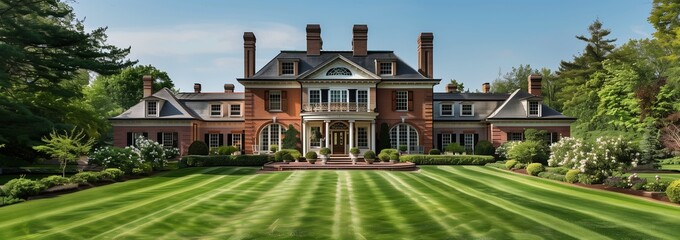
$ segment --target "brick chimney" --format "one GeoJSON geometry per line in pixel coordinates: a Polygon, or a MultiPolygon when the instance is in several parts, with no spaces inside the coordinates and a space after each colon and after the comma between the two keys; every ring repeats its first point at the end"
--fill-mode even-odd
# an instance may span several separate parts
{"type": "Polygon", "coordinates": [[[445,91],[448,93],[457,93],[458,91],[457,86],[459,85],[455,84],[450,84],[452,83],[445,85],[445,91]]]}
{"type": "Polygon", "coordinates": [[[153,93],[153,84],[154,80],[152,76],[148,75],[144,75],[143,78],[143,97],[147,97],[152,95],[153,93]]]}
{"type": "Polygon", "coordinates": [[[368,29],[367,25],[358,25],[358,24],[353,26],[353,37],[352,42],[353,56],[358,57],[363,57],[367,56],[367,35],[368,29]]]}
{"type": "Polygon", "coordinates": [[[232,93],[234,90],[234,84],[224,84],[224,92],[227,93],[232,93]]]}
{"type": "Polygon", "coordinates": [[[542,79],[542,75],[538,74],[530,74],[528,78],[528,92],[533,95],[537,96],[541,96],[541,91],[542,87],[541,83],[542,79]]]}
{"type": "Polygon", "coordinates": [[[321,38],[321,29],[319,24],[308,24],[306,27],[307,37],[306,35],[307,43],[307,55],[313,55],[317,56],[320,55],[320,52],[322,48],[323,42],[321,38]]]}
{"type": "Polygon", "coordinates": [[[489,93],[490,89],[490,83],[486,82],[482,84],[482,92],[485,93],[489,93]]]}
{"type": "Polygon", "coordinates": [[[255,46],[256,40],[255,36],[253,32],[244,32],[243,38],[244,40],[244,78],[248,78],[252,77],[255,73],[255,46]]]}
{"type": "Polygon", "coordinates": [[[433,78],[433,34],[430,32],[424,32],[419,35],[418,40],[418,71],[423,75],[428,78],[433,78]]]}
{"type": "Polygon", "coordinates": [[[199,83],[195,83],[194,86],[194,93],[201,93],[201,84],[199,83]]]}

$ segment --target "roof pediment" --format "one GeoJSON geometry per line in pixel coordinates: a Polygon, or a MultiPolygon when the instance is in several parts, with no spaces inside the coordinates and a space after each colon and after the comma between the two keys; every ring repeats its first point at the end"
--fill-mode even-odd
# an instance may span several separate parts
{"type": "Polygon", "coordinates": [[[336,57],[332,58],[303,74],[298,77],[299,80],[313,80],[326,79],[330,80],[345,79],[354,79],[358,80],[363,79],[380,79],[380,77],[341,55],[337,55],[336,57]]]}

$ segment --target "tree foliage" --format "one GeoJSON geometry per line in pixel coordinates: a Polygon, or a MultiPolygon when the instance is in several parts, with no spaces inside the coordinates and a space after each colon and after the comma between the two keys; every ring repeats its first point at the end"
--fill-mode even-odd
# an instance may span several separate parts
{"type": "Polygon", "coordinates": [[[55,131],[51,132],[48,137],[43,137],[42,140],[45,144],[33,148],[38,151],[43,152],[60,161],[62,169],[62,177],[65,177],[65,171],[67,164],[78,160],[80,156],[88,153],[94,143],[94,139],[90,138],[82,131],[76,131],[75,128],[69,132],[65,131],[62,133],[55,131]]]}
{"type": "Polygon", "coordinates": [[[289,125],[286,131],[285,131],[282,145],[283,149],[297,149],[300,142],[300,140],[298,136],[299,135],[299,131],[294,128],[292,124],[289,124],[289,125]]]}
{"type": "Polygon", "coordinates": [[[143,96],[143,84],[142,79],[144,75],[150,75],[155,79],[153,89],[159,90],[165,87],[174,91],[174,85],[171,79],[166,72],[160,70],[150,65],[139,65],[123,69],[120,73],[106,76],[100,76],[95,79],[90,90],[93,94],[89,95],[91,102],[98,105],[103,106],[106,114],[118,114],[123,109],[127,109],[138,103],[143,96]],[[103,100],[101,96],[107,96],[103,100]]]}
{"type": "Polygon", "coordinates": [[[525,91],[528,89],[528,76],[533,73],[540,73],[536,70],[532,69],[529,64],[525,65],[520,64],[519,67],[512,67],[512,71],[505,73],[501,79],[500,77],[493,81],[492,86],[492,92],[497,93],[510,93],[518,89],[521,89],[525,91]]]}

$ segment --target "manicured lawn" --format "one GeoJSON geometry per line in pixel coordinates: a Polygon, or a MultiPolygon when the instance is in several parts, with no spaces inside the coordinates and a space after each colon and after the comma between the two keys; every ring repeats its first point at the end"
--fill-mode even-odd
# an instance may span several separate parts
{"type": "MultiPolygon", "coordinates": [[[[662,180],[666,180],[670,181],[680,179],[680,173],[637,173],[637,175],[641,178],[646,178],[648,182],[651,181],[655,181],[655,176],[658,175],[661,179],[662,180]]],[[[629,174],[625,174],[625,176],[631,175],[629,174]]]]}
{"type": "Polygon", "coordinates": [[[33,239],[179,239],[190,238],[227,239],[442,239],[446,238],[465,239],[541,239],[677,239],[680,219],[680,206],[673,206],[616,193],[574,187],[547,180],[515,174],[487,167],[427,166],[419,172],[351,171],[305,171],[264,174],[254,174],[256,168],[195,168],[172,171],[150,178],[123,182],[48,199],[36,200],[0,208],[0,239],[28,238],[33,239]]]}
{"type": "Polygon", "coordinates": [[[673,165],[661,165],[661,169],[670,170],[679,170],[680,172],[680,164],[675,164],[673,165]]]}

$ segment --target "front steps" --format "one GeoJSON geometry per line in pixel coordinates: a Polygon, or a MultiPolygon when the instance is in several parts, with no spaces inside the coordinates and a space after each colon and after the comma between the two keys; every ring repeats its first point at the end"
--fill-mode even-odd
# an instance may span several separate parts
{"type": "Polygon", "coordinates": [[[289,171],[294,170],[375,170],[398,171],[414,171],[418,169],[414,163],[406,162],[408,163],[384,163],[376,162],[372,164],[368,164],[362,161],[358,161],[356,164],[352,164],[351,160],[339,159],[333,159],[324,165],[318,160],[314,165],[307,162],[292,162],[288,163],[278,162],[273,162],[265,164],[259,172],[289,171]]]}

